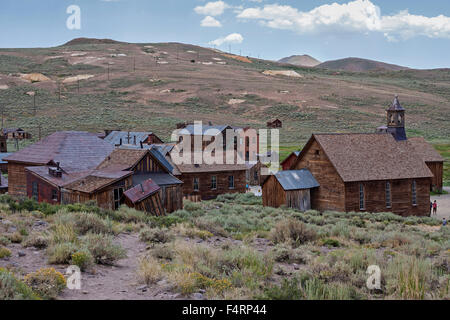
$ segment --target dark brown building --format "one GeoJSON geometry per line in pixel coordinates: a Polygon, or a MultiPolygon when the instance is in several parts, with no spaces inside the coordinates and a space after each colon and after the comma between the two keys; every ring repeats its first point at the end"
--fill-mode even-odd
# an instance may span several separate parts
{"type": "Polygon", "coordinates": [[[31,139],[32,137],[32,135],[24,130],[20,128],[6,128],[4,129],[3,130],[3,134],[6,138],[7,139],[16,139],[20,140],[27,139],[31,139]]]}
{"type": "Polygon", "coordinates": [[[292,152],[286,159],[284,159],[281,163],[282,170],[288,170],[290,169],[292,165],[295,161],[300,153],[300,151],[294,151],[296,152],[292,152]]]}
{"type": "Polygon", "coordinates": [[[421,137],[414,137],[412,138],[408,138],[408,142],[413,146],[417,154],[422,157],[428,167],[433,175],[431,186],[432,191],[440,192],[443,188],[443,172],[444,158],[436,151],[432,145],[425,141],[425,139],[421,137]]]}
{"type": "Polygon", "coordinates": [[[275,120],[267,122],[267,127],[270,128],[282,128],[282,121],[278,119],[275,119],[275,120]]]}
{"type": "Polygon", "coordinates": [[[292,169],[308,169],[321,186],[311,192],[311,207],[320,211],[333,210],[344,212],[355,211],[380,212],[392,212],[404,216],[416,215],[424,216],[429,214],[430,195],[429,191],[431,182],[432,174],[421,158],[407,141],[396,141],[393,135],[388,133],[375,133],[371,134],[316,134],[311,137],[293,165],[292,169]]]}
{"type": "Polygon", "coordinates": [[[156,216],[161,216],[166,214],[163,204],[160,197],[160,187],[149,178],[141,183],[131,188],[124,192],[124,203],[128,206],[135,209],[149,213],[156,216]]]}

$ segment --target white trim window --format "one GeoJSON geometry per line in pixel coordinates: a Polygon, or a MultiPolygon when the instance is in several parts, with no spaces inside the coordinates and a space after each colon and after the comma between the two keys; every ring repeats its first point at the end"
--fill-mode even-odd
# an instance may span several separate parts
{"type": "Polygon", "coordinates": [[[414,179],[412,182],[412,204],[413,206],[417,206],[417,187],[416,182],[414,179]]]}
{"type": "Polygon", "coordinates": [[[361,184],[359,184],[359,206],[361,211],[365,210],[365,193],[364,186],[361,182],[361,184]]]}
{"type": "Polygon", "coordinates": [[[385,187],[386,206],[386,208],[391,208],[392,206],[391,189],[391,185],[389,181],[387,181],[385,187]]]}
{"type": "Polygon", "coordinates": [[[194,177],[193,180],[193,190],[195,191],[199,191],[199,179],[198,177],[194,177]]]}
{"type": "Polygon", "coordinates": [[[229,190],[230,189],[234,189],[235,185],[234,184],[234,175],[233,177],[232,175],[228,177],[229,190]]]}
{"type": "Polygon", "coordinates": [[[216,190],[217,188],[217,176],[211,176],[211,188],[212,190],[216,190]]]}

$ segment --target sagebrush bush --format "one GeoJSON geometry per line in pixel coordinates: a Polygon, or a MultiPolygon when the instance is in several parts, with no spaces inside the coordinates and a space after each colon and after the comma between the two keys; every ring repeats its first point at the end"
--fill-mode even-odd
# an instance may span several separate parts
{"type": "Polygon", "coordinates": [[[4,247],[0,247],[0,259],[7,257],[10,257],[11,256],[11,252],[8,248],[4,247]]]}
{"type": "Polygon", "coordinates": [[[154,243],[164,243],[169,242],[172,238],[173,240],[173,236],[170,231],[170,230],[166,229],[152,228],[153,229],[147,228],[142,230],[139,234],[139,237],[141,241],[154,243]]]}
{"type": "Polygon", "coordinates": [[[54,268],[41,268],[35,272],[27,274],[24,279],[24,282],[30,287],[41,297],[44,299],[55,299],[59,294],[66,286],[66,281],[63,275],[55,270],[54,268]]]}
{"type": "Polygon", "coordinates": [[[160,280],[163,276],[161,265],[156,259],[151,256],[147,256],[140,258],[138,264],[138,269],[137,273],[140,280],[141,281],[147,284],[151,284],[155,283],[160,280]]]}
{"type": "Polygon", "coordinates": [[[0,268],[0,300],[34,300],[38,299],[38,297],[29,286],[15,277],[13,273],[5,269],[0,268]]]}
{"type": "Polygon", "coordinates": [[[51,240],[49,235],[45,233],[35,232],[33,232],[26,238],[23,244],[24,247],[34,247],[38,249],[42,249],[47,248],[51,240]]]}
{"type": "Polygon", "coordinates": [[[48,262],[51,264],[69,264],[72,258],[72,254],[79,250],[79,246],[72,242],[59,242],[51,245],[47,248],[48,262]]]}
{"type": "Polygon", "coordinates": [[[109,235],[89,233],[82,238],[82,243],[91,253],[95,261],[99,264],[112,265],[115,261],[126,257],[126,253],[124,249],[119,245],[113,244],[113,238],[109,235]]]}
{"type": "Polygon", "coordinates": [[[306,242],[316,240],[316,232],[309,227],[307,227],[304,223],[294,219],[286,219],[279,222],[274,228],[271,233],[271,240],[275,243],[281,243],[286,242],[291,244],[294,246],[298,246],[306,242]]]}
{"type": "Polygon", "coordinates": [[[94,258],[90,252],[86,249],[83,250],[83,249],[76,252],[71,255],[71,265],[75,265],[79,267],[81,271],[85,271],[86,270],[94,264],[94,258]]]}

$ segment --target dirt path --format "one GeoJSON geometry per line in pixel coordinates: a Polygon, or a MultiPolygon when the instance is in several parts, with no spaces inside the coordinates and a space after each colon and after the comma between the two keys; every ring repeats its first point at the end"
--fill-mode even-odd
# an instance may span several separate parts
{"type": "Polygon", "coordinates": [[[438,196],[433,196],[432,195],[431,200],[433,203],[436,199],[438,205],[437,216],[441,219],[445,217],[448,221],[450,218],[450,187],[444,187],[444,190],[448,192],[449,194],[442,195],[438,196]]]}
{"type": "Polygon", "coordinates": [[[81,290],[73,290],[65,289],[59,298],[67,300],[121,300],[164,299],[176,299],[179,295],[170,291],[170,287],[164,280],[155,285],[150,288],[144,285],[138,283],[136,273],[138,258],[145,252],[146,244],[139,241],[138,236],[134,234],[121,234],[116,238],[116,242],[126,249],[127,254],[127,258],[118,261],[115,266],[103,266],[97,265],[95,268],[95,273],[82,273],[82,285],[81,290]]]}

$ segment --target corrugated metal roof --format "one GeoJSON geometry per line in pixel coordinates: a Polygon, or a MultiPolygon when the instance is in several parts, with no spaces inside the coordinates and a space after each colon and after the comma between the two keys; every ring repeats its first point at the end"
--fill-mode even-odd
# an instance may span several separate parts
{"type": "Polygon", "coordinates": [[[159,191],[160,187],[150,179],[148,179],[128,190],[124,192],[124,196],[128,198],[132,203],[136,203],[141,201],[155,193],[159,191]]]}
{"type": "Polygon", "coordinates": [[[275,174],[276,178],[285,191],[290,190],[309,189],[321,186],[320,185],[308,169],[303,169],[299,170],[292,170],[280,171],[275,174]]]}
{"type": "Polygon", "coordinates": [[[6,161],[2,160],[7,157],[13,153],[0,153],[0,164],[4,164],[8,162],[6,161]]]}
{"type": "Polygon", "coordinates": [[[178,184],[182,184],[183,182],[172,175],[167,173],[147,173],[143,174],[135,174],[132,176],[132,180],[133,186],[137,185],[141,183],[146,180],[150,179],[160,186],[164,186],[178,184]]]}
{"type": "Polygon", "coordinates": [[[140,146],[139,145],[141,141],[143,142],[153,133],[151,132],[139,132],[129,131],[131,132],[125,131],[113,131],[107,135],[104,139],[106,141],[114,145],[116,145],[120,144],[120,139],[122,139],[122,144],[134,144],[134,137],[136,137],[136,145],[140,146]]]}

